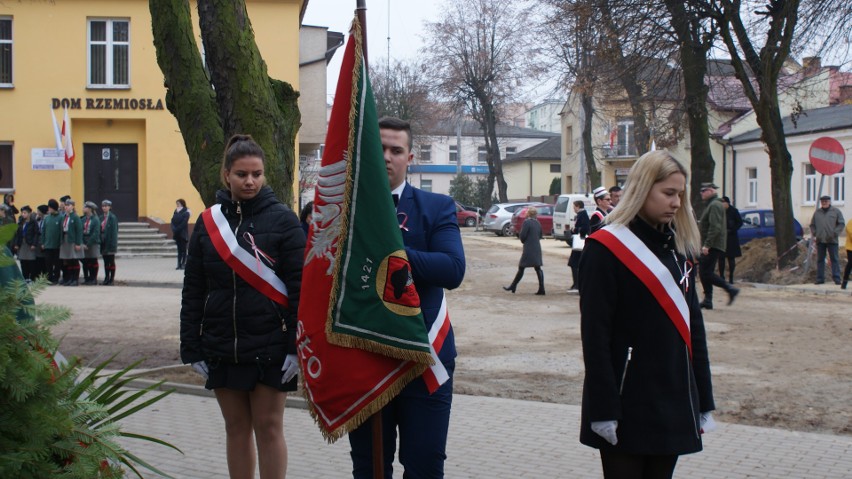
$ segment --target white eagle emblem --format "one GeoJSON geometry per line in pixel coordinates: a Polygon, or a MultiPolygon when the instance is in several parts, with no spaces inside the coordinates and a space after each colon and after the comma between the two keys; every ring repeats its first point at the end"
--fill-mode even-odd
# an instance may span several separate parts
{"type": "Polygon", "coordinates": [[[315,201],[311,221],[313,234],[306,259],[307,264],[314,259],[323,257],[327,258],[330,264],[326,272],[330,276],[334,271],[335,259],[332,251],[336,246],[340,232],[342,205],[344,199],[347,177],[348,158],[345,152],[343,160],[320,168],[317,181],[317,199],[322,200],[323,204],[315,201]]]}

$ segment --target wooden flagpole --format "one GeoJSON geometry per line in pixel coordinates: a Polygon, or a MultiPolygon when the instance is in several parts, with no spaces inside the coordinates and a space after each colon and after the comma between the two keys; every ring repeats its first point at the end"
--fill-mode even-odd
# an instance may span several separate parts
{"type": "MultiPolygon", "coordinates": [[[[383,440],[382,410],[372,414],[371,421],[373,476],[374,479],[384,479],[383,440]]],[[[362,39],[362,51],[365,68],[364,74],[367,74],[368,61],[367,46],[366,0],[356,0],[356,14],[361,25],[362,39]]]]}

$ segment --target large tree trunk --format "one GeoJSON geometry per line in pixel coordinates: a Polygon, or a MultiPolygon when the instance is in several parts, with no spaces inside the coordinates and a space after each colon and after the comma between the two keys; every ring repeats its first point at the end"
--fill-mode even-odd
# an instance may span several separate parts
{"type": "MultiPolygon", "coordinates": [[[[635,74],[624,71],[619,77],[623,87],[626,91],[633,116],[633,133],[637,156],[640,156],[648,151],[650,146],[650,131],[647,122],[647,116],[643,106],[644,95],[641,87],[636,78],[635,74]]],[[[623,67],[625,63],[622,57],[619,67],[623,67]]]]}
{"type": "Polygon", "coordinates": [[[152,18],[153,34],[158,63],[164,75],[167,107],[177,120],[190,162],[190,178],[205,205],[215,203],[215,191],[221,187],[220,169],[224,140],[224,134],[218,114],[215,96],[203,66],[199,50],[195,44],[189,3],[185,0],[150,0],[149,6],[152,18]]]}
{"type": "Polygon", "coordinates": [[[700,183],[714,181],[715,163],[711,152],[707,105],[708,87],[705,82],[707,67],[707,52],[712,43],[701,36],[701,18],[690,16],[683,0],[665,0],[665,4],[671,16],[672,26],[680,45],[680,58],[685,90],[684,95],[684,106],[686,111],[690,136],[691,177],[690,182],[690,200],[697,217],[701,216],[705,203],[700,198],[700,183]]]}
{"type": "Polygon", "coordinates": [[[787,147],[781,114],[777,100],[777,93],[773,87],[770,92],[762,91],[760,104],[755,112],[757,120],[762,130],[762,139],[766,146],[770,157],[771,191],[775,221],[775,230],[776,252],[780,266],[786,266],[796,258],[796,249],[791,250],[796,243],[793,225],[791,187],[793,168],[791,156],[787,147]]]}
{"type": "Polygon", "coordinates": [[[482,109],[482,125],[486,144],[487,156],[486,160],[489,167],[489,171],[493,174],[497,187],[497,193],[499,202],[504,203],[508,201],[507,192],[507,184],[504,178],[496,129],[496,116],[493,106],[485,100],[481,99],[482,109]]]}
{"type": "Polygon", "coordinates": [[[198,0],[198,10],[209,78],[205,74],[193,36],[188,2],[184,0],[149,0],[158,61],[165,77],[169,109],[178,120],[190,159],[193,182],[206,205],[212,204],[220,176],[219,162],[225,142],[232,134],[250,133],[266,152],[265,171],[268,183],[283,202],[292,203],[295,172],[295,138],[301,120],[297,104],[298,95],[289,84],[269,78],[265,64],[259,53],[243,0],[198,0]]]}
{"type": "Polygon", "coordinates": [[[583,191],[589,191],[584,187],[590,184],[593,187],[601,184],[600,172],[598,171],[594,156],[594,152],[592,140],[592,126],[594,112],[593,99],[593,95],[583,91],[581,94],[581,106],[584,117],[582,136],[582,145],[587,174],[585,178],[580,178],[584,186],[583,191]]]}

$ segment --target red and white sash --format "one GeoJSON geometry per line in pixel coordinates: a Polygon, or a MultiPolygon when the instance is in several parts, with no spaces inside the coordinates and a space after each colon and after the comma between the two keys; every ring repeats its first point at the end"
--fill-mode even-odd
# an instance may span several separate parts
{"type": "Polygon", "coordinates": [[[230,267],[244,280],[257,290],[275,302],[287,306],[288,304],[288,293],[285,285],[272,269],[265,264],[257,257],[240,246],[224,215],[221,210],[221,205],[217,204],[205,210],[202,214],[202,219],[217,252],[224,262],[230,267]]]}
{"type": "Polygon", "coordinates": [[[679,286],[673,277],[671,272],[660,260],[629,228],[623,225],[608,225],[591,236],[608,248],[648,289],[669,317],[688,347],[691,357],[692,353],[692,346],[690,338],[690,313],[687,303],[679,286]]]}
{"type": "Polygon", "coordinates": [[[450,330],[451,325],[448,313],[446,297],[445,291],[443,292],[441,305],[438,314],[429,331],[428,335],[431,355],[434,361],[434,365],[430,366],[423,374],[423,378],[426,384],[430,394],[434,393],[437,389],[449,379],[449,374],[437,355],[441,351],[444,342],[450,330]]]}

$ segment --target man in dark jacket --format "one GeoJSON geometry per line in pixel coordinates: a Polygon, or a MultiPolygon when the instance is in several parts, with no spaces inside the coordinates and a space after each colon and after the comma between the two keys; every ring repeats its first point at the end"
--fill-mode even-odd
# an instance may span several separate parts
{"type": "Polygon", "coordinates": [[[732,304],[740,290],[730,285],[720,276],[716,272],[716,266],[725,253],[727,242],[727,228],[725,208],[716,193],[718,187],[712,183],[703,183],[700,190],[701,196],[706,204],[699,225],[702,244],[701,256],[699,260],[699,273],[704,293],[704,299],[701,303],[701,307],[705,309],[712,309],[713,285],[722,288],[729,294],[728,305],[732,304]]]}
{"type": "Polygon", "coordinates": [[[825,279],[825,260],[827,251],[831,262],[832,277],[836,285],[841,284],[838,250],[838,237],[844,231],[845,222],[842,214],[838,208],[831,206],[831,196],[825,195],[820,198],[820,206],[813,215],[810,225],[810,231],[816,243],[817,251],[817,271],[816,284],[823,284],[825,279]]]}
{"type": "MultiPolygon", "coordinates": [[[[381,140],[392,194],[398,195],[397,211],[405,216],[408,227],[402,230],[402,237],[411,266],[414,284],[420,299],[427,330],[435,323],[440,311],[445,289],[453,289],[461,285],[465,270],[465,258],[456,216],[456,206],[451,198],[412,187],[406,180],[407,167],[413,159],[411,130],[408,122],[394,118],[379,119],[381,140]]],[[[404,469],[404,477],[419,478],[443,478],[446,445],[451,408],[456,351],[452,326],[438,355],[450,378],[431,395],[422,376],[412,381],[382,409],[385,477],[390,477],[396,448],[397,430],[399,440],[400,462],[404,469]]],[[[372,431],[370,425],[366,423],[349,434],[353,464],[353,478],[372,478],[372,431]]]]}

